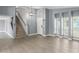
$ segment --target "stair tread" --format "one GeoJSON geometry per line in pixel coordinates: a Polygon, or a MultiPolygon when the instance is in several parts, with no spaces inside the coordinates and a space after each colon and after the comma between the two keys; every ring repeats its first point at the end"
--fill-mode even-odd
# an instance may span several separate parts
{"type": "Polygon", "coordinates": [[[17,28],[16,33],[16,38],[25,38],[26,36],[26,35],[23,29],[19,20],[17,18],[16,23],[16,30],[17,28]]]}

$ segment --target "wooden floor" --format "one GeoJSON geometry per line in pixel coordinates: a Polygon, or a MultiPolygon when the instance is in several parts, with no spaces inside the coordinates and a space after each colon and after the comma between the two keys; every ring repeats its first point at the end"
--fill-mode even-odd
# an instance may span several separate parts
{"type": "Polygon", "coordinates": [[[68,40],[66,39],[62,39],[55,37],[44,37],[40,35],[38,35],[30,36],[30,37],[25,35],[25,34],[19,22],[17,22],[17,27],[16,31],[17,29],[17,34],[15,35],[17,35],[16,39],[12,40],[8,39],[2,40],[0,40],[0,52],[2,52],[7,53],[5,52],[10,53],[18,53],[16,52],[21,53],[26,53],[26,52],[30,53],[34,52],[32,53],[50,53],[48,52],[53,53],[51,52],[56,53],[65,53],[69,52],[67,53],[76,52],[74,53],[79,52],[79,41],[68,40]]]}

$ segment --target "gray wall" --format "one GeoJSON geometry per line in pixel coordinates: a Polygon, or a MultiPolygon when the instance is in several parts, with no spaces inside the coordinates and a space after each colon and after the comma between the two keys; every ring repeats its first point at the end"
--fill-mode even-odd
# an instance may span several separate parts
{"type": "Polygon", "coordinates": [[[4,15],[11,16],[15,16],[15,6],[0,6],[0,15],[4,15]]]}
{"type": "Polygon", "coordinates": [[[46,35],[49,34],[49,9],[45,9],[45,33],[46,35]]]}
{"type": "Polygon", "coordinates": [[[46,17],[45,15],[46,19],[45,17],[46,20],[45,25],[45,29],[46,35],[51,34],[53,34],[53,26],[52,13],[52,9],[45,9],[46,17]]]}
{"type": "Polygon", "coordinates": [[[49,34],[53,34],[54,28],[54,24],[53,21],[54,23],[53,19],[52,12],[53,14],[52,9],[49,9],[49,34]]]}

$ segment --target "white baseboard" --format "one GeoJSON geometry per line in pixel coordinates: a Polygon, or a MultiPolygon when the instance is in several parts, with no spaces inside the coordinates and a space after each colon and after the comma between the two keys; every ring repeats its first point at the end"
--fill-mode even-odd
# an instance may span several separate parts
{"type": "Polygon", "coordinates": [[[6,33],[13,39],[15,39],[15,37],[11,35],[7,32],[6,33]]]}
{"type": "Polygon", "coordinates": [[[55,36],[57,35],[47,34],[49,35],[44,35],[47,36],[55,36]]]}
{"type": "Polygon", "coordinates": [[[28,34],[28,36],[39,35],[36,33],[32,33],[34,34],[28,34]]]}
{"type": "Polygon", "coordinates": [[[28,36],[39,35],[46,37],[45,36],[47,35],[42,34],[35,33],[31,34],[28,34],[28,36]]]}

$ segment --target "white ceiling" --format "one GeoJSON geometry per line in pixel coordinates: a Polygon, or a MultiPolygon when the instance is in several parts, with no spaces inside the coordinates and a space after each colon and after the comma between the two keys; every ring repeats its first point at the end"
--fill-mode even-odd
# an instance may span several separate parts
{"type": "Polygon", "coordinates": [[[45,8],[54,9],[66,8],[74,8],[76,6],[45,6],[45,8]]]}
{"type": "Polygon", "coordinates": [[[43,8],[54,9],[58,9],[69,8],[73,8],[78,7],[79,9],[79,6],[18,6],[15,8],[20,7],[31,7],[37,9],[43,8]]]}
{"type": "Polygon", "coordinates": [[[33,8],[39,9],[40,8],[44,8],[53,9],[57,9],[68,8],[74,8],[79,6],[33,6],[33,8]]]}

